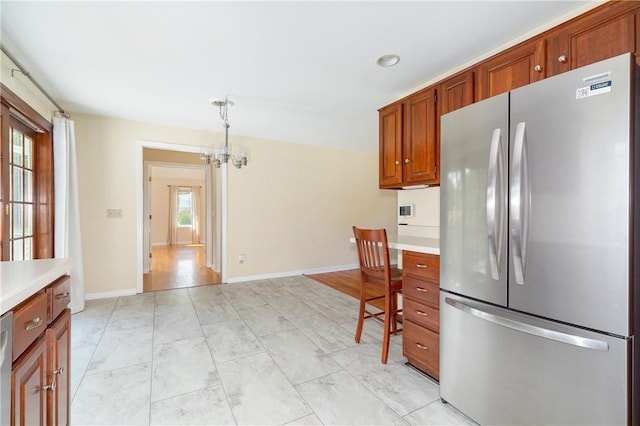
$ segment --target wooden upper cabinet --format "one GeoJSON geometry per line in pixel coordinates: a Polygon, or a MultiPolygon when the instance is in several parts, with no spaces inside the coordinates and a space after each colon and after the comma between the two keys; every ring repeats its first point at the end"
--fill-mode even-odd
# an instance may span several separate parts
{"type": "Polygon", "coordinates": [[[640,2],[613,2],[564,25],[557,31],[550,35],[548,47],[548,61],[549,75],[554,75],[587,65],[625,53],[631,52],[640,57],[639,46],[640,48],[639,19],[640,2]]]}
{"type": "Polygon", "coordinates": [[[487,60],[479,64],[478,89],[477,100],[485,99],[540,80],[545,77],[546,59],[546,40],[540,39],[517,46],[487,60]]]}
{"type": "Polygon", "coordinates": [[[439,163],[437,126],[437,92],[435,88],[428,88],[417,93],[406,100],[407,118],[403,151],[403,180],[406,185],[427,184],[439,184],[439,173],[438,169],[439,163]]]}
{"type": "Polygon", "coordinates": [[[402,151],[403,129],[403,103],[395,103],[379,110],[379,137],[380,141],[379,176],[379,181],[380,187],[391,187],[401,185],[402,181],[402,151]]]}
{"type": "Polygon", "coordinates": [[[469,71],[452,77],[444,81],[440,86],[440,114],[442,115],[451,112],[475,102],[475,71],[469,71]]]}

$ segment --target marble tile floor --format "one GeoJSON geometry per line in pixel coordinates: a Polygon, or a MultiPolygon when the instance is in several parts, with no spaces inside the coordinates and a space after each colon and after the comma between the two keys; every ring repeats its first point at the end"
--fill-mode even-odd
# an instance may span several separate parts
{"type": "Polygon", "coordinates": [[[71,423],[75,425],[199,425],[210,424],[233,425],[375,425],[465,425],[474,423],[439,400],[437,384],[406,365],[401,346],[401,335],[393,335],[388,364],[380,364],[382,328],[378,322],[367,321],[360,345],[354,342],[357,314],[357,300],[303,276],[233,284],[217,285],[161,291],[126,297],[87,301],[85,311],[72,315],[71,423]]]}

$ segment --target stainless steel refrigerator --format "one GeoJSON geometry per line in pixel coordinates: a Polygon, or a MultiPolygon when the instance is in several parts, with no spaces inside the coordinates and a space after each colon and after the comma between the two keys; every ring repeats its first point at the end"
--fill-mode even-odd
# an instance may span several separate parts
{"type": "Polygon", "coordinates": [[[633,56],[627,54],[555,76],[446,114],[441,118],[441,136],[440,397],[480,424],[595,425],[640,424],[639,348],[633,333],[640,327],[640,246],[635,246],[640,237],[640,143],[635,125],[639,110],[635,79],[637,72],[633,56]]]}

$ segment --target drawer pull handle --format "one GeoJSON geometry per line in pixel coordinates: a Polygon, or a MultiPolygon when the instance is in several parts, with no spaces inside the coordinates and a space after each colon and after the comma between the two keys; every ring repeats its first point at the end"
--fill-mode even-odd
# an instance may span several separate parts
{"type": "Polygon", "coordinates": [[[419,343],[416,343],[416,346],[420,349],[424,350],[428,350],[429,349],[428,347],[423,345],[419,343]]]}
{"type": "Polygon", "coordinates": [[[427,269],[428,267],[428,265],[424,264],[416,264],[415,266],[418,268],[427,269]]]}
{"type": "Polygon", "coordinates": [[[46,391],[55,391],[57,385],[55,380],[49,385],[47,385],[43,387],[43,390],[46,391]]]}
{"type": "Polygon", "coordinates": [[[38,328],[41,324],[42,326],[43,321],[40,317],[36,317],[36,318],[26,324],[25,330],[28,331],[38,328]]]}
{"type": "Polygon", "coordinates": [[[423,311],[417,310],[415,312],[419,315],[427,317],[428,315],[429,314],[423,311]]]}
{"type": "Polygon", "coordinates": [[[421,287],[417,287],[416,290],[416,291],[421,292],[427,293],[429,291],[426,289],[421,287]]]}
{"type": "Polygon", "coordinates": [[[56,300],[58,300],[65,299],[69,297],[69,292],[65,292],[65,293],[57,295],[55,296],[56,300]]]}

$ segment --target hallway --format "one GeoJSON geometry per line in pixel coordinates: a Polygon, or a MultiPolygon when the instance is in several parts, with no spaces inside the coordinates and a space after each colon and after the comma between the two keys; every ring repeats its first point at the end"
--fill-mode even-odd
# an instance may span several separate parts
{"type": "Polygon", "coordinates": [[[205,265],[205,246],[201,244],[187,244],[189,245],[158,246],[152,247],[152,271],[144,275],[143,286],[144,292],[182,288],[221,283],[221,276],[205,265]]]}

